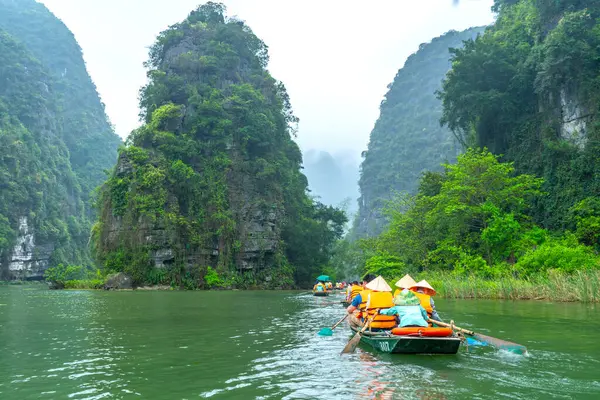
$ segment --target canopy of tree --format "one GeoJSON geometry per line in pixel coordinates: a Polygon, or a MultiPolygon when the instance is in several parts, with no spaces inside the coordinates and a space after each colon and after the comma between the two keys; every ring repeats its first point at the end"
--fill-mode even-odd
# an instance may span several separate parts
{"type": "Polygon", "coordinates": [[[131,274],[138,283],[177,283],[192,287],[205,286],[220,279],[238,285],[268,283],[275,287],[310,282],[328,261],[331,244],[341,235],[346,218],[342,211],[312,201],[307,194],[307,180],[300,170],[302,159],[299,148],[291,138],[296,121],[283,84],[275,80],[266,69],[268,58],[267,47],[243,21],[226,17],[224,5],[209,2],[192,12],[187,19],[161,33],[151,50],[147,64],[149,83],[141,91],[140,100],[144,125],[132,133],[125,148],[121,149],[118,163],[101,191],[101,217],[94,230],[94,249],[99,261],[110,271],[123,271],[131,274]]]}

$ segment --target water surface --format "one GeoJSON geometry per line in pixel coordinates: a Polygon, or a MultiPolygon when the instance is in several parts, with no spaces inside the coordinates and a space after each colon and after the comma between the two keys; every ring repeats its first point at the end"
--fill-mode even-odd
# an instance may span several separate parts
{"type": "Polygon", "coordinates": [[[0,399],[190,399],[194,398],[233,399],[375,399],[600,399],[600,322],[594,305],[535,302],[465,301],[435,300],[443,319],[453,319],[460,326],[526,345],[530,351],[526,357],[496,351],[490,348],[463,348],[454,356],[388,355],[374,352],[366,346],[350,356],[338,355],[351,335],[346,325],[340,325],[332,337],[321,337],[315,334],[344,315],[341,305],[326,305],[337,298],[316,298],[307,293],[254,291],[208,292],[149,292],[53,291],[24,287],[0,287],[0,399]]]}

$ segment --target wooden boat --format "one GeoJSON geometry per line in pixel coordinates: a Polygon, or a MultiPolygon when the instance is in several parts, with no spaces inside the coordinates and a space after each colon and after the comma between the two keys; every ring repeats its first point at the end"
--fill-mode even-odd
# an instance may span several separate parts
{"type": "MultiPolygon", "coordinates": [[[[399,354],[457,354],[462,339],[455,334],[448,337],[427,337],[414,335],[406,336],[393,335],[388,332],[373,332],[365,331],[361,336],[361,342],[368,345],[381,352],[399,354]]],[[[358,332],[361,328],[352,327],[353,332],[358,332]]]]}
{"type": "Polygon", "coordinates": [[[329,292],[325,291],[313,291],[313,295],[316,296],[320,297],[324,297],[329,295],[329,292]]]}

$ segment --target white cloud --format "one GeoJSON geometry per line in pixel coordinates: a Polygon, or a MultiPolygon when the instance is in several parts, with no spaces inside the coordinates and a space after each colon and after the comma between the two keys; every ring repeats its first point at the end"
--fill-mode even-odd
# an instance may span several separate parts
{"type": "MultiPolygon", "coordinates": [[[[333,152],[338,150],[349,149],[357,153],[366,147],[369,134],[378,115],[378,107],[391,81],[408,56],[418,49],[418,45],[451,29],[462,30],[473,26],[489,24],[494,19],[490,10],[493,0],[462,1],[455,7],[452,0],[379,0],[371,2],[352,0],[225,0],[229,15],[236,15],[245,21],[269,47],[271,60],[269,68],[274,77],[283,81],[288,89],[295,112],[301,119],[298,141],[303,149],[317,148],[333,152]]],[[[44,0],[39,0],[60,18],[74,33],[83,50],[89,72],[97,86],[110,118],[123,138],[138,125],[138,90],[145,82],[145,71],[142,64],[147,59],[147,50],[159,32],[184,19],[200,0],[44,0]]]]}

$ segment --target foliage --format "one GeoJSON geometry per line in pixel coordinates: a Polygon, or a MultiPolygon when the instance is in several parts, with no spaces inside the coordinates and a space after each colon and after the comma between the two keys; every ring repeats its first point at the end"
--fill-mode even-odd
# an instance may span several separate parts
{"type": "MultiPolygon", "coordinates": [[[[442,120],[465,146],[485,146],[497,154],[504,154],[504,160],[513,161],[517,172],[532,174],[544,178],[543,190],[549,194],[537,200],[532,211],[532,216],[537,223],[547,229],[560,230],[570,227],[572,216],[568,211],[587,198],[597,197],[600,193],[600,176],[597,172],[600,166],[598,110],[600,103],[600,3],[593,1],[568,0],[555,1],[522,0],[516,1],[497,0],[494,5],[498,15],[495,23],[480,37],[465,44],[464,48],[454,50],[452,68],[443,84],[440,96],[444,108],[442,120]]],[[[587,221],[580,220],[579,233],[588,245],[594,243],[594,214],[587,217],[587,221]]]]}
{"type": "Polygon", "coordinates": [[[298,283],[310,282],[318,266],[327,264],[335,241],[341,236],[346,217],[343,212],[316,202],[307,196],[307,180],[300,170],[302,159],[300,151],[292,137],[296,123],[285,88],[271,76],[265,68],[268,60],[267,47],[243,21],[226,17],[224,5],[208,2],[195,10],[183,21],[161,33],[151,48],[148,63],[148,84],[140,91],[140,103],[144,125],[133,132],[119,152],[119,161],[101,190],[99,199],[100,219],[93,232],[92,245],[98,261],[112,271],[128,272],[137,284],[164,281],[189,288],[218,285],[255,283],[276,286],[288,286],[292,277],[298,283]],[[165,274],[156,272],[155,259],[157,252],[167,252],[170,256],[165,274]]]}
{"type": "Polygon", "coordinates": [[[217,272],[210,267],[208,267],[205,275],[204,278],[207,288],[222,287],[224,283],[224,282],[221,278],[217,272]]]}
{"type": "Polygon", "coordinates": [[[596,251],[600,251],[600,199],[593,197],[587,197],[576,204],[570,209],[569,218],[571,225],[575,225],[575,233],[577,237],[583,244],[594,247],[596,251]]]}
{"type": "Polygon", "coordinates": [[[99,270],[91,267],[58,264],[58,265],[47,269],[44,274],[44,278],[56,288],[76,289],[79,288],[101,288],[104,283],[103,276],[99,270]]]}
{"type": "Polygon", "coordinates": [[[406,269],[406,265],[402,261],[400,257],[387,254],[382,254],[373,256],[366,260],[363,276],[368,274],[377,275],[382,275],[384,278],[389,279],[399,275],[402,271],[406,269]]]}
{"type": "Polygon", "coordinates": [[[474,274],[490,278],[501,275],[509,271],[526,275],[538,271],[530,268],[512,268],[516,260],[547,240],[547,232],[533,224],[528,214],[534,201],[543,195],[540,190],[542,180],[526,174],[515,175],[512,163],[502,163],[487,150],[468,149],[465,153],[459,156],[456,164],[445,164],[443,173],[431,173],[423,176],[418,195],[411,197],[400,197],[389,206],[390,227],[377,238],[363,243],[377,253],[365,263],[364,271],[386,271],[388,276],[400,275],[402,271],[442,270],[451,271],[461,275],[474,274]]]}
{"type": "Polygon", "coordinates": [[[547,231],[534,224],[530,215],[533,205],[544,195],[540,190],[543,180],[524,174],[515,174],[513,163],[502,163],[487,150],[469,149],[458,157],[457,164],[444,166],[445,172],[437,174],[431,173],[423,177],[417,196],[399,198],[388,210],[391,222],[388,230],[375,239],[363,240],[362,244],[376,253],[365,262],[363,270],[394,279],[408,272],[449,273],[456,277],[474,277],[497,280],[516,278],[544,277],[553,272],[571,274],[583,270],[600,269],[600,258],[587,244],[577,241],[589,237],[583,227],[593,227],[593,224],[581,225],[589,213],[594,213],[595,201],[587,200],[573,210],[573,217],[581,230],[577,234],[563,233],[559,235],[547,231]]]}
{"type": "Polygon", "coordinates": [[[550,240],[544,243],[537,248],[529,251],[520,258],[515,267],[522,275],[531,275],[534,273],[544,272],[553,269],[567,273],[572,273],[578,270],[596,269],[600,269],[600,260],[590,247],[578,243],[573,237],[570,241],[568,237],[561,240],[550,240]]]}
{"type": "Polygon", "coordinates": [[[451,66],[449,48],[462,46],[462,42],[475,37],[483,32],[483,28],[474,28],[461,32],[451,31],[426,43],[420,45],[418,50],[408,58],[389,86],[389,90],[380,106],[380,115],[370,136],[368,150],[363,153],[364,159],[361,166],[359,185],[361,196],[359,203],[360,210],[354,225],[352,237],[372,236],[380,233],[387,223],[382,213],[386,202],[392,197],[394,192],[416,193],[421,174],[425,171],[440,171],[440,163],[454,161],[460,149],[449,130],[440,126],[438,122],[441,116],[441,105],[434,93],[441,88],[441,81],[451,66]]]}

